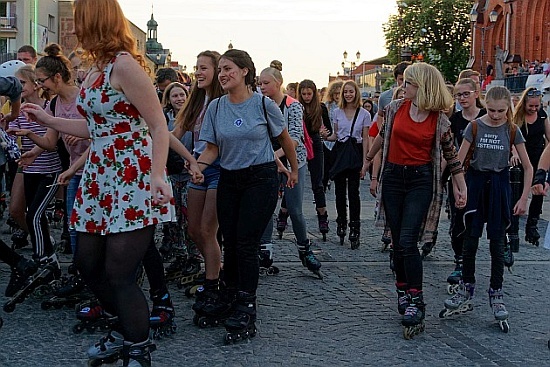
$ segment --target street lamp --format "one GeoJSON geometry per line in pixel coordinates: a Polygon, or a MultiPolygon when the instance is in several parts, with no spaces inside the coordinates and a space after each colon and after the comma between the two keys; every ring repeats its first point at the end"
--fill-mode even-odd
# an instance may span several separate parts
{"type": "Polygon", "coordinates": [[[482,80],[483,78],[483,69],[485,68],[484,64],[485,48],[485,35],[486,31],[490,30],[495,27],[498,16],[499,15],[497,11],[493,10],[489,13],[489,25],[485,26],[481,26],[477,24],[479,14],[474,7],[469,15],[471,23],[473,27],[472,32],[475,32],[475,28],[481,30],[481,72],[482,80]]]}
{"type": "Polygon", "coordinates": [[[357,51],[356,56],[356,61],[348,61],[347,59],[348,55],[347,51],[344,51],[343,54],[344,59],[341,64],[341,66],[343,70],[343,74],[351,77],[352,73],[356,66],[359,62],[361,54],[360,51],[357,51]],[[349,69],[345,66],[349,64],[349,69]]]}

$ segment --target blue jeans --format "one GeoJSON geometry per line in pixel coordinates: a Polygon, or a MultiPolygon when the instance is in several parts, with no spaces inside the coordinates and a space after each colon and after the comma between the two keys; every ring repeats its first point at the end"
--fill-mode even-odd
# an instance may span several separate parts
{"type": "Polygon", "coordinates": [[[433,169],[431,164],[416,166],[404,166],[387,162],[383,170],[382,200],[386,216],[386,223],[390,226],[394,248],[394,262],[396,274],[396,282],[406,284],[409,289],[422,289],[423,270],[421,257],[417,246],[419,241],[421,225],[426,216],[431,202],[433,190],[433,169]]]}
{"type": "MultiPolygon", "coordinates": [[[[66,198],[66,215],[70,218],[71,216],[77,191],[79,186],[80,181],[82,176],[80,175],[75,175],[70,181],[67,187],[66,198]]],[[[77,234],[76,230],[69,228],[70,239],[72,251],[74,255],[76,253],[77,239],[77,234]]]]}
{"type": "Polygon", "coordinates": [[[255,294],[257,289],[259,273],[259,265],[258,252],[262,235],[276,207],[278,196],[278,179],[277,168],[275,162],[271,162],[237,170],[221,170],[217,194],[217,210],[220,228],[224,242],[224,273],[227,286],[242,291],[255,294]]]}
{"type": "MultiPolygon", "coordinates": [[[[302,208],[303,206],[303,198],[306,174],[307,166],[305,165],[298,170],[298,183],[292,188],[285,187],[284,192],[284,196],[286,199],[288,213],[292,221],[292,228],[298,244],[306,243],[307,239],[307,227],[302,208]]],[[[270,219],[262,237],[262,243],[270,243],[272,239],[273,227],[273,221],[270,219]]],[[[283,184],[286,184],[287,179],[286,175],[283,175],[283,184]]]]}

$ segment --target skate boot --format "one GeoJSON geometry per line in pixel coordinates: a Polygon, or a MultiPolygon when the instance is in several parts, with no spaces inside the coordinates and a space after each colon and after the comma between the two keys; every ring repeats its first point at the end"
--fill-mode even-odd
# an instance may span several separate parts
{"type": "MultiPolygon", "coordinates": [[[[47,310],[51,308],[60,309],[64,306],[69,307],[74,309],[75,306],[85,300],[90,298],[91,296],[90,292],[85,292],[85,284],[81,276],[77,273],[68,277],[63,285],[53,291],[53,297],[40,303],[43,310],[47,310]]],[[[73,263],[69,268],[69,273],[76,270],[73,263]]]]}
{"type": "Polygon", "coordinates": [[[155,293],[151,293],[151,299],[153,303],[150,317],[151,339],[160,339],[165,336],[169,336],[175,334],[177,327],[174,321],[175,313],[171,298],[168,292],[157,292],[155,293]]]}
{"type": "Polygon", "coordinates": [[[16,250],[19,249],[23,248],[30,245],[30,243],[28,240],[28,233],[26,232],[22,229],[17,226],[18,227],[13,230],[11,238],[12,242],[12,249],[16,250]]]}
{"type": "Polygon", "coordinates": [[[156,351],[156,345],[149,340],[146,341],[138,343],[124,342],[122,354],[123,354],[123,367],[151,367],[152,358],[150,353],[156,351]]]}
{"type": "Polygon", "coordinates": [[[195,312],[193,319],[193,323],[201,328],[205,328],[209,326],[219,326],[229,317],[231,310],[232,304],[230,292],[228,291],[221,292],[219,285],[219,280],[209,280],[207,279],[201,291],[197,292],[196,303],[191,307],[195,312]]]}
{"type": "Polygon", "coordinates": [[[388,248],[392,242],[392,238],[385,233],[384,233],[381,240],[382,242],[383,243],[380,251],[383,252],[385,252],[388,248]]]}
{"type": "Polygon", "coordinates": [[[475,288],[475,283],[463,283],[461,279],[459,286],[458,292],[450,298],[444,301],[445,308],[439,313],[439,317],[443,318],[459,314],[468,312],[473,310],[473,300],[475,288]]]}
{"type": "Polygon", "coordinates": [[[359,241],[360,233],[360,222],[358,221],[350,221],[349,226],[350,230],[349,235],[349,240],[351,244],[351,249],[356,250],[354,249],[358,249],[360,245],[359,241]]]}
{"type": "Polygon", "coordinates": [[[72,249],[71,245],[70,234],[66,232],[63,232],[61,236],[60,241],[58,242],[56,247],[58,252],[60,252],[64,254],[72,254],[72,249]]]}
{"type": "Polygon", "coordinates": [[[256,296],[253,294],[245,292],[238,292],[236,301],[234,305],[232,314],[224,323],[227,332],[224,338],[225,344],[233,343],[251,338],[255,336],[257,331],[255,324],[256,318],[256,296]]]}
{"type": "Polygon", "coordinates": [[[425,304],[423,300],[423,294],[422,290],[409,289],[408,293],[409,299],[409,305],[406,309],[402,321],[402,325],[404,326],[403,335],[406,340],[412,339],[416,335],[424,331],[425,327],[424,321],[425,317],[425,304]]]}
{"type": "Polygon", "coordinates": [[[455,257],[455,268],[453,272],[448,276],[447,281],[448,282],[447,289],[447,293],[450,295],[456,294],[458,291],[460,282],[462,279],[462,256],[457,256],[459,257],[455,257]]]}
{"type": "Polygon", "coordinates": [[[326,235],[329,231],[328,213],[322,214],[317,213],[318,222],[319,230],[322,235],[323,239],[323,241],[326,241],[326,235]]]}
{"type": "Polygon", "coordinates": [[[22,257],[21,258],[15,267],[11,269],[11,274],[10,279],[5,291],[5,297],[13,297],[19,290],[23,288],[30,276],[36,273],[38,266],[34,261],[26,259],[22,257]]]}
{"type": "Polygon", "coordinates": [[[282,238],[284,232],[287,227],[287,222],[289,215],[288,211],[284,211],[280,210],[279,211],[276,223],[276,231],[277,229],[279,239],[283,239],[282,238]]]}
{"type": "Polygon", "coordinates": [[[509,314],[505,307],[503,300],[503,293],[502,288],[494,291],[491,287],[488,292],[489,294],[489,303],[492,310],[495,318],[499,323],[501,330],[505,333],[509,333],[509,325],[508,320],[509,314]]]}
{"type": "Polygon", "coordinates": [[[422,260],[428,256],[432,251],[436,244],[437,236],[437,231],[435,231],[431,242],[425,242],[421,249],[422,250],[421,254],[421,258],[422,260]]]}
{"type": "Polygon", "coordinates": [[[177,285],[178,289],[187,288],[196,284],[201,284],[203,282],[197,283],[198,279],[205,273],[201,273],[201,261],[198,259],[192,259],[194,258],[186,260],[185,266],[181,272],[181,275],[178,281],[177,285]]]}
{"type": "MultiPolygon", "coordinates": [[[[176,255],[175,260],[166,267],[165,274],[165,278],[166,282],[178,280],[181,278],[183,270],[187,264],[187,260],[186,256],[176,255]]],[[[160,248],[159,251],[160,253],[160,248]]]]}
{"type": "Polygon", "coordinates": [[[81,333],[84,329],[90,333],[94,333],[97,329],[102,330],[109,330],[117,321],[117,317],[105,311],[103,307],[96,301],[91,301],[80,304],[76,308],[76,318],[80,321],[72,327],[72,331],[76,334],[81,333]]]}
{"type": "Polygon", "coordinates": [[[103,337],[96,343],[88,349],[87,353],[88,357],[88,365],[94,367],[109,363],[113,363],[122,358],[122,353],[124,341],[124,337],[116,331],[110,331],[107,336],[103,337]]]}
{"type": "Polygon", "coordinates": [[[343,245],[345,240],[347,228],[347,220],[344,218],[342,218],[338,217],[336,221],[337,223],[337,236],[340,237],[340,245],[343,245]]]}
{"type": "Polygon", "coordinates": [[[310,241],[306,239],[306,242],[302,244],[298,243],[298,247],[299,257],[302,262],[303,266],[305,267],[313,273],[320,279],[323,279],[323,276],[320,271],[321,263],[317,259],[310,248],[310,241]]]}
{"type": "Polygon", "coordinates": [[[259,258],[260,274],[275,275],[279,273],[279,268],[273,265],[273,244],[271,243],[260,244],[260,249],[258,254],[259,258]]]}
{"type": "Polygon", "coordinates": [[[527,219],[527,221],[525,229],[525,241],[526,241],[536,246],[539,246],[539,242],[540,236],[537,226],[538,222],[538,218],[532,218],[532,217],[527,219]]]}
{"type": "Polygon", "coordinates": [[[3,310],[9,313],[14,311],[17,304],[22,303],[29,295],[33,294],[38,297],[42,297],[47,294],[52,292],[59,281],[61,271],[55,254],[39,260],[38,269],[26,282],[24,286],[11,297],[4,305],[3,310]]]}
{"type": "Polygon", "coordinates": [[[507,239],[505,239],[504,244],[504,264],[508,269],[511,274],[511,268],[514,263],[514,256],[512,250],[511,252],[511,247],[507,239]]]}
{"type": "Polygon", "coordinates": [[[403,283],[396,283],[396,289],[398,297],[398,303],[397,301],[398,308],[398,312],[400,315],[404,315],[407,307],[408,307],[410,303],[409,296],[406,291],[407,284],[403,283]]]}

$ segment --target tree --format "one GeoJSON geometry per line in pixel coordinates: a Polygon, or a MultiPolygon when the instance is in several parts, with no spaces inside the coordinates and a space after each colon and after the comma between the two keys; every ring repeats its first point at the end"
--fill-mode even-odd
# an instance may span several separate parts
{"type": "Polygon", "coordinates": [[[469,14],[472,4],[472,0],[408,0],[406,1],[398,1],[399,13],[390,16],[388,22],[384,24],[383,28],[385,35],[389,59],[394,63],[401,61],[401,55],[410,51],[413,59],[420,58],[438,68],[446,79],[452,82],[456,81],[460,71],[465,68],[469,58],[470,42],[471,43],[469,14]]]}

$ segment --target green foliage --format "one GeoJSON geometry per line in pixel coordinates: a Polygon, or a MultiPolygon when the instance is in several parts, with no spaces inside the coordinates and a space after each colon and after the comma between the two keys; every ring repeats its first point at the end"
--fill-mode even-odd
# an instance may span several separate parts
{"type": "Polygon", "coordinates": [[[393,64],[401,62],[401,51],[408,46],[414,55],[422,54],[425,61],[437,67],[448,81],[455,82],[460,71],[465,68],[469,58],[470,42],[471,42],[469,14],[472,4],[471,0],[409,0],[401,1],[397,1],[407,5],[401,7],[401,14],[392,14],[383,28],[385,35],[389,58],[393,64]]]}

